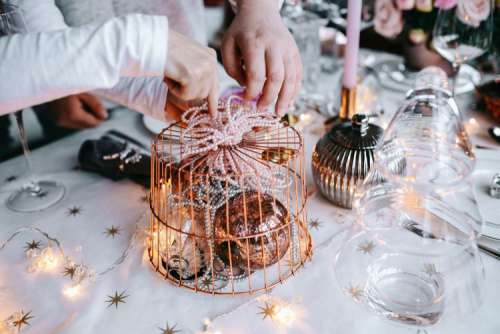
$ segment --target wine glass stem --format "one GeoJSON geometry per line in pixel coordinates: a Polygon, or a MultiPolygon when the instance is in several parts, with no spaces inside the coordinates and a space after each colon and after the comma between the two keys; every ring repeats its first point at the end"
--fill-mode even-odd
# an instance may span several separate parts
{"type": "Polygon", "coordinates": [[[23,155],[24,153],[27,169],[27,173],[29,182],[23,187],[28,190],[35,195],[39,193],[41,190],[38,184],[34,181],[33,169],[28,142],[24,126],[22,110],[15,112],[15,116],[18,127],[20,139],[23,150],[23,155]]]}
{"type": "Polygon", "coordinates": [[[460,68],[461,64],[458,62],[453,62],[452,65],[453,69],[452,84],[452,96],[455,97],[456,91],[456,86],[458,79],[458,75],[460,68]]]}

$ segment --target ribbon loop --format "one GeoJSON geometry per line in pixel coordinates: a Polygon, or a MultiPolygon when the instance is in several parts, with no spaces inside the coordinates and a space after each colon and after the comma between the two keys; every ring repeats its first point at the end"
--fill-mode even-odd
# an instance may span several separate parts
{"type": "Polygon", "coordinates": [[[180,137],[182,145],[182,155],[189,156],[214,151],[224,146],[237,146],[242,142],[245,135],[257,128],[265,128],[274,127],[279,125],[279,120],[268,111],[257,111],[254,107],[250,109],[245,107],[245,101],[241,98],[237,96],[230,96],[216,118],[212,118],[204,109],[194,108],[187,111],[182,115],[182,119],[187,125],[180,137]],[[233,103],[234,100],[239,100],[238,103],[233,103]]]}

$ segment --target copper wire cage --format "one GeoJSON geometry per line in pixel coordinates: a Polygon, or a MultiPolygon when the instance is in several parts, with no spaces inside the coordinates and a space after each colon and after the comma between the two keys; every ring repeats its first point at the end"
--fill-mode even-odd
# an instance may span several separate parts
{"type": "Polygon", "coordinates": [[[184,156],[183,144],[185,125],[176,123],[163,130],[152,144],[150,202],[148,252],[151,263],[157,272],[176,285],[204,293],[228,295],[247,294],[270,289],[296,272],[312,256],[312,242],[307,228],[305,207],[306,197],[302,136],[294,128],[281,124],[277,127],[257,129],[245,134],[238,145],[222,146],[206,154],[184,156]],[[224,171],[206,167],[210,158],[221,154],[223,163],[229,167],[224,171]]]}

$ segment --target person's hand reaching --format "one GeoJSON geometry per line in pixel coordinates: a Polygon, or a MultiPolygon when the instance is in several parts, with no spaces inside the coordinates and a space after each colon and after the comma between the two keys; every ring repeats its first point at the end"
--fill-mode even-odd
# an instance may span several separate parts
{"type": "Polygon", "coordinates": [[[169,31],[167,63],[165,73],[165,81],[169,89],[169,95],[173,95],[176,100],[190,101],[194,100],[207,99],[209,112],[213,116],[217,115],[218,97],[218,79],[216,53],[213,49],[204,46],[172,30],[169,31]]]}
{"type": "Polygon", "coordinates": [[[190,108],[202,105],[205,102],[202,100],[196,100],[186,101],[179,98],[173,94],[168,93],[165,108],[165,115],[167,120],[174,121],[180,121],[183,113],[190,108]]]}
{"type": "Polygon", "coordinates": [[[99,100],[99,99],[92,95],[87,93],[83,93],[81,94],[73,95],[49,102],[47,106],[47,112],[50,118],[59,126],[72,129],[79,129],[95,127],[105,120],[109,116],[106,110],[99,100]]]}
{"type": "Polygon", "coordinates": [[[299,52],[294,40],[279,16],[278,0],[241,0],[238,7],[238,11],[234,20],[225,35],[222,46],[222,55],[224,66],[229,75],[246,87],[246,99],[255,99],[262,93],[257,106],[263,108],[269,106],[277,99],[276,108],[278,115],[282,116],[291,105],[300,90],[302,75],[302,66],[299,52]]]}

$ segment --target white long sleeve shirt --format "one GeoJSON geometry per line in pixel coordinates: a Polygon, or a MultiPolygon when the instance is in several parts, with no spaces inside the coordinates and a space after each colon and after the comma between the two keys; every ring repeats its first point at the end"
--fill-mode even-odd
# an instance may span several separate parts
{"type": "MultiPolygon", "coordinates": [[[[115,17],[135,13],[161,15],[168,17],[169,27],[206,45],[204,17],[204,8],[202,0],[102,0],[18,0],[18,4],[22,8],[29,31],[46,31],[62,29],[69,27],[77,27],[91,23],[102,23],[115,17]]],[[[168,88],[161,77],[121,78],[116,85],[109,89],[100,89],[92,92],[98,95],[160,120],[164,120],[164,109],[167,97],[168,88]]]]}
{"type": "MultiPolygon", "coordinates": [[[[121,77],[140,77],[163,76],[166,62],[168,39],[168,19],[163,16],[150,16],[136,14],[123,17],[115,18],[104,23],[90,24],[82,27],[44,32],[13,35],[0,37],[0,115],[69,95],[99,89],[110,89],[117,85],[121,77]]],[[[129,92],[134,95],[134,88],[129,92]]],[[[151,116],[163,117],[155,114],[151,116]]]]}

